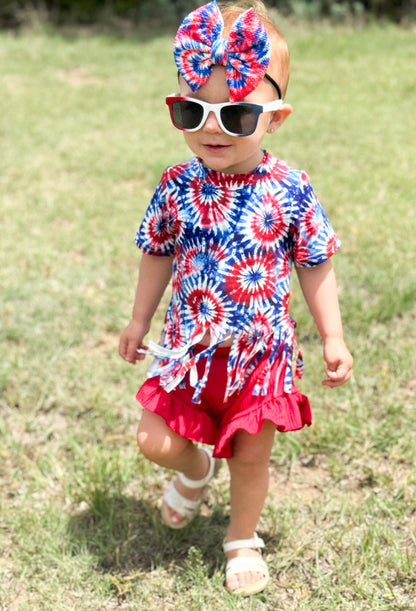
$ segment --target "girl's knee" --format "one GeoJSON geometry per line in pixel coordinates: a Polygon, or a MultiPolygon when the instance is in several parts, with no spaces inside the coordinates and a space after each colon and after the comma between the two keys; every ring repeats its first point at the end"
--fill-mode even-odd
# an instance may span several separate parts
{"type": "Polygon", "coordinates": [[[262,431],[256,435],[251,435],[242,430],[237,432],[233,440],[233,450],[231,462],[242,467],[254,467],[269,464],[270,456],[276,429],[274,425],[270,426],[272,423],[265,421],[262,431]]]}
{"type": "Polygon", "coordinates": [[[167,426],[163,418],[156,414],[145,411],[140,422],[137,433],[137,440],[141,453],[148,459],[162,465],[166,464],[171,457],[175,457],[182,450],[183,440],[167,426]]]}
{"type": "Polygon", "coordinates": [[[233,452],[233,456],[229,461],[231,466],[235,469],[238,468],[242,469],[259,468],[263,465],[268,466],[270,457],[268,453],[264,451],[264,449],[260,448],[256,450],[252,448],[244,449],[244,446],[240,446],[238,450],[233,452]]]}
{"type": "Polygon", "coordinates": [[[137,432],[137,442],[142,454],[147,458],[153,461],[157,461],[162,447],[164,443],[164,439],[166,435],[165,430],[166,425],[161,417],[151,412],[144,411],[137,432]]]}
{"type": "Polygon", "coordinates": [[[137,442],[140,450],[143,455],[152,461],[155,454],[155,446],[154,442],[148,432],[144,431],[139,428],[137,432],[137,442]]]}

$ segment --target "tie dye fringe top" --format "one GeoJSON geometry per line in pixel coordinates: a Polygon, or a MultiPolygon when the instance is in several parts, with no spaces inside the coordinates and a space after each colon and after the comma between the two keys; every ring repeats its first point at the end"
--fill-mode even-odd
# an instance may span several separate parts
{"type": "MultiPolygon", "coordinates": [[[[233,338],[227,368],[228,374],[224,400],[242,388],[247,377],[264,356],[271,366],[278,358],[285,374],[285,392],[292,392],[293,376],[302,377],[302,359],[295,342],[295,323],[289,314],[290,276],[293,265],[311,268],[324,262],[338,250],[340,243],[312,189],[307,175],[265,152],[261,165],[248,174],[226,174],[206,168],[197,157],[165,170],[136,235],[136,243],[143,253],[158,256],[173,256],[172,296],[166,315],[160,343],[149,342],[148,350],[155,358],[149,369],[149,377],[160,376],[160,383],[167,392],[183,384],[187,372],[194,390],[193,401],[198,403],[206,383],[212,358],[216,348],[226,339],[233,338]],[[199,353],[193,348],[209,332],[210,344],[199,353]],[[196,364],[199,359],[206,359],[204,374],[198,379],[196,364]]],[[[253,394],[264,395],[268,386],[267,370],[260,383],[254,387],[253,394]]]]}

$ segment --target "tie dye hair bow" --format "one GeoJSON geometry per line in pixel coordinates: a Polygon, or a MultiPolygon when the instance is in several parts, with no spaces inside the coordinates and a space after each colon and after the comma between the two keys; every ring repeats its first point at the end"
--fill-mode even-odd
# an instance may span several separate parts
{"type": "Polygon", "coordinates": [[[214,65],[225,65],[227,82],[230,92],[230,101],[235,102],[242,99],[256,88],[265,76],[270,59],[270,44],[264,26],[253,8],[242,13],[232,25],[228,38],[223,38],[224,23],[222,15],[215,0],[190,13],[180,25],[174,41],[174,58],[180,74],[193,92],[205,84],[210,76],[214,65]]]}

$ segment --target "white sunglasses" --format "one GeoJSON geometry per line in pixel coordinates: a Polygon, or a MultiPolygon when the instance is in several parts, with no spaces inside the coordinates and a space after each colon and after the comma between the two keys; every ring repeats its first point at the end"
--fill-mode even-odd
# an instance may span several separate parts
{"type": "Polygon", "coordinates": [[[211,104],[204,101],[172,94],[166,97],[166,103],[169,108],[172,122],[176,128],[185,131],[193,132],[199,130],[205,123],[210,112],[213,112],[222,130],[226,133],[233,136],[247,136],[252,134],[256,129],[260,114],[266,112],[278,110],[283,104],[283,100],[279,99],[262,105],[245,102],[211,104]]]}

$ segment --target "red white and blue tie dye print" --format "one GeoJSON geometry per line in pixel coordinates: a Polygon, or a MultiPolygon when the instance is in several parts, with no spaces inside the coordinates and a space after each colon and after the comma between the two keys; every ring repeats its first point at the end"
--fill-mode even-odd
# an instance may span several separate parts
{"type": "MultiPolygon", "coordinates": [[[[252,173],[241,175],[224,174],[207,168],[197,158],[166,169],[136,235],[136,243],[144,253],[159,256],[174,256],[171,303],[168,308],[160,344],[149,343],[149,348],[155,359],[149,371],[150,376],[160,375],[161,385],[168,391],[183,383],[184,377],[189,370],[191,383],[195,388],[193,400],[198,403],[207,379],[212,356],[217,346],[229,337],[233,338],[228,363],[228,373],[225,399],[241,388],[248,376],[266,353],[270,367],[278,358],[285,373],[285,393],[292,390],[292,363],[294,356],[297,377],[301,376],[302,361],[297,352],[294,330],[295,324],[289,314],[289,284],[292,265],[311,267],[326,261],[339,247],[340,243],[315,195],[306,174],[265,153],[262,163],[252,173]],[[210,345],[196,355],[193,348],[208,331],[211,339],[210,345]],[[205,373],[199,380],[196,376],[196,361],[206,358],[205,373]]],[[[268,383],[267,374],[252,394],[265,394],[268,383]]]]}
{"type": "Polygon", "coordinates": [[[226,67],[226,76],[230,94],[230,101],[234,102],[242,99],[256,88],[265,75],[270,58],[270,44],[265,30],[262,23],[254,10],[250,9],[244,12],[234,23],[227,39],[222,37],[224,26],[223,18],[215,0],[190,13],[184,20],[179,28],[174,41],[174,58],[179,71],[193,92],[196,91],[206,83],[212,71],[213,65],[222,65],[226,67]]]}

